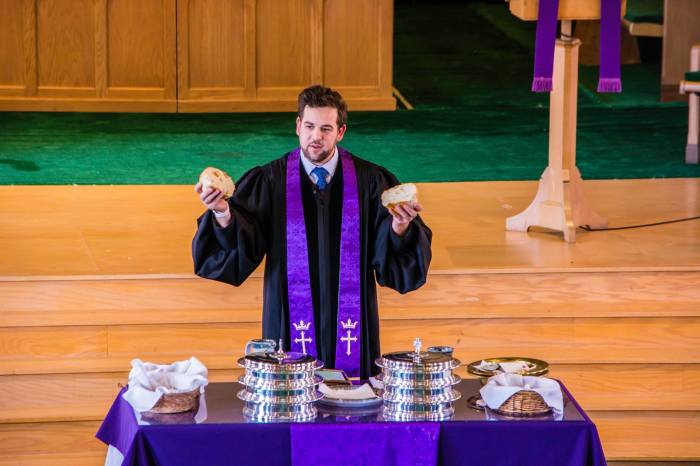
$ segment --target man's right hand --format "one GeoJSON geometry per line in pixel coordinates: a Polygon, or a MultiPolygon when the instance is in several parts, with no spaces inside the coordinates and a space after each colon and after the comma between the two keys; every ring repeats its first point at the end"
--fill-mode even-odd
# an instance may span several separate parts
{"type": "Polygon", "coordinates": [[[215,218],[222,227],[227,226],[230,221],[230,211],[228,202],[223,198],[224,194],[222,191],[212,188],[203,189],[202,184],[201,183],[197,183],[194,188],[196,193],[199,195],[200,200],[207,209],[220,213],[229,212],[229,215],[222,217],[215,218]]]}

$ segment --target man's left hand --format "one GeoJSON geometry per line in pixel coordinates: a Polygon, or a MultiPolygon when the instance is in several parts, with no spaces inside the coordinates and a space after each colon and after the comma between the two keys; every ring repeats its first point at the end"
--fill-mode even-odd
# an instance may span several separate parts
{"type": "Polygon", "coordinates": [[[402,236],[406,234],[411,222],[422,210],[421,204],[415,202],[405,203],[398,204],[392,208],[388,209],[393,218],[392,224],[392,228],[397,235],[402,236]]]}

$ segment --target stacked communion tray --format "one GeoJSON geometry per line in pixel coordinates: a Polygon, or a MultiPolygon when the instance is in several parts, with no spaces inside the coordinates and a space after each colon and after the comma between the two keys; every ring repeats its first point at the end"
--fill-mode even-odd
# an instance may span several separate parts
{"type": "Polygon", "coordinates": [[[389,353],[376,360],[376,364],[382,368],[382,374],[378,377],[384,384],[383,398],[384,402],[383,415],[390,420],[440,420],[450,418],[454,413],[453,402],[461,397],[461,394],[452,387],[460,382],[461,378],[452,372],[461,363],[450,355],[442,353],[420,351],[421,343],[418,337],[414,343],[414,351],[409,351],[389,353]]]}
{"type": "Polygon", "coordinates": [[[238,360],[238,364],[245,369],[245,373],[237,380],[246,387],[236,395],[245,402],[244,415],[250,420],[262,422],[289,421],[311,421],[318,415],[314,403],[324,396],[315,389],[322,379],[314,374],[314,371],[321,368],[323,364],[310,355],[293,352],[280,352],[252,353],[238,360]]]}

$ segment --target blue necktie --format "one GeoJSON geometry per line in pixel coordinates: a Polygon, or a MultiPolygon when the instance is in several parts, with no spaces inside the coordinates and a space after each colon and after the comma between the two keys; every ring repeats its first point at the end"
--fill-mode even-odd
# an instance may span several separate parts
{"type": "Polygon", "coordinates": [[[319,190],[324,190],[327,184],[326,178],[329,173],[325,168],[321,167],[317,167],[312,170],[311,174],[312,172],[317,178],[316,185],[319,190]]]}

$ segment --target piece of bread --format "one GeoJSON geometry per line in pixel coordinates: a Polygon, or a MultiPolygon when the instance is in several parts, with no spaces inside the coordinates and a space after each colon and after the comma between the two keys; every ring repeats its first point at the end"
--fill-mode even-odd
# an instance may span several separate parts
{"type": "Polygon", "coordinates": [[[404,184],[401,184],[387,190],[382,193],[381,198],[382,204],[389,209],[393,209],[397,205],[403,203],[409,203],[418,201],[416,184],[411,183],[404,184]]]}
{"type": "Polygon", "coordinates": [[[199,179],[203,189],[211,188],[218,189],[224,193],[224,199],[229,199],[233,194],[235,190],[235,185],[232,179],[224,171],[214,167],[207,167],[200,175],[199,179]]]}

